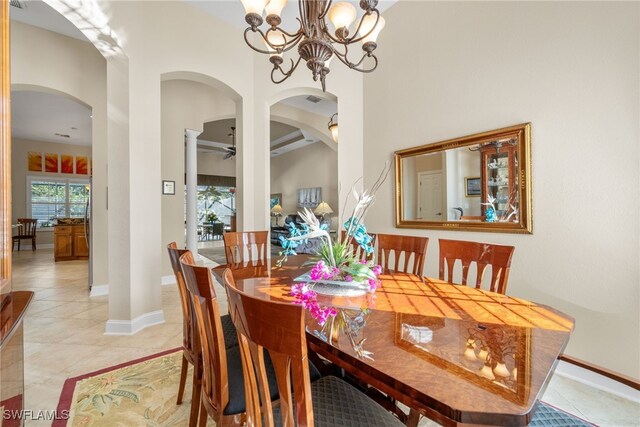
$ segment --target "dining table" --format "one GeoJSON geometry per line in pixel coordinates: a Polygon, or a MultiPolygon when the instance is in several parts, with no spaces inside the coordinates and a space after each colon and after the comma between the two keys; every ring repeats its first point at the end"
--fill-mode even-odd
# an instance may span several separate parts
{"type": "MultiPolygon", "coordinates": [[[[409,425],[417,423],[420,414],[444,425],[527,425],[534,415],[537,403],[544,392],[574,328],[574,319],[551,307],[513,296],[509,296],[431,278],[389,270],[379,275],[379,285],[375,292],[349,292],[345,295],[323,295],[318,287],[318,304],[335,307],[338,314],[321,326],[307,311],[306,321],[307,341],[309,349],[336,365],[347,373],[410,408],[409,425]]],[[[291,288],[309,268],[309,256],[291,256],[280,266],[275,258],[258,264],[231,265],[237,289],[249,295],[268,300],[295,303],[291,288]]],[[[215,278],[221,283],[222,272],[229,266],[221,265],[212,269],[215,278]]]]}

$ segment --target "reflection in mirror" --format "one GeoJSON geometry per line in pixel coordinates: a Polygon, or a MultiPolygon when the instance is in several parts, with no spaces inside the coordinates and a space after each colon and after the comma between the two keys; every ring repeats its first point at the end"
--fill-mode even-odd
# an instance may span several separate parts
{"type": "Polygon", "coordinates": [[[530,197],[530,167],[529,160],[530,140],[530,124],[526,124],[396,152],[397,226],[404,228],[442,228],[490,231],[531,232],[530,197]]]}

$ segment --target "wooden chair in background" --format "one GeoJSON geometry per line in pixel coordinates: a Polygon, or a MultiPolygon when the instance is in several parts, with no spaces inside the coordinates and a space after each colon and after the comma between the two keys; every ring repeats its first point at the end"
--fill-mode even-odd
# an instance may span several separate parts
{"type": "Polygon", "coordinates": [[[250,232],[228,232],[223,235],[227,265],[233,269],[243,266],[244,263],[250,263],[255,265],[262,264],[266,264],[267,260],[268,240],[268,231],[254,231],[250,232]]]}
{"type": "MultiPolygon", "coordinates": [[[[180,264],[180,256],[191,251],[184,249],[178,249],[176,243],[172,241],[167,248],[180,296],[183,315],[183,358],[177,400],[176,404],[181,405],[183,397],[189,363],[193,366],[192,399],[189,427],[194,427],[197,422],[200,403],[202,368],[202,352],[198,327],[193,300],[186,287],[180,264]]],[[[225,315],[220,317],[226,347],[230,348],[238,345],[236,332],[229,315],[225,315]]]]}
{"type": "Polygon", "coordinates": [[[378,263],[386,270],[390,269],[399,272],[414,274],[419,276],[423,275],[425,259],[429,239],[425,237],[420,237],[399,235],[377,234],[378,258],[378,263]],[[395,259],[395,265],[391,266],[390,259],[392,253],[395,259]],[[404,254],[404,265],[401,265],[400,260],[402,254],[404,254]],[[413,264],[410,269],[410,260],[413,259],[413,264]]]}
{"type": "MultiPolygon", "coordinates": [[[[356,259],[363,260],[372,258],[375,252],[368,255],[365,252],[354,239],[352,239],[349,246],[352,251],[353,255],[356,259]]],[[[375,248],[377,237],[376,233],[368,233],[373,239],[370,245],[375,248]]],[[[341,230],[341,241],[345,241],[347,238],[346,230],[341,230]]]]}
{"type": "Polygon", "coordinates": [[[20,251],[20,245],[22,240],[31,240],[32,246],[32,251],[36,251],[36,239],[37,219],[22,218],[18,218],[17,221],[21,226],[19,229],[19,234],[12,236],[12,251],[14,250],[16,241],[18,244],[18,251],[20,251]]]}
{"type": "Polygon", "coordinates": [[[223,274],[231,315],[238,332],[243,365],[245,392],[247,399],[247,426],[295,426],[332,426],[336,425],[353,426],[403,426],[400,421],[372,400],[347,383],[333,376],[324,377],[312,383],[309,370],[303,308],[297,305],[275,302],[254,298],[244,294],[236,289],[232,271],[227,268],[223,274]],[[278,407],[274,409],[267,396],[269,392],[268,370],[264,361],[268,354],[271,358],[275,372],[280,398],[278,407]]]}
{"type": "Polygon", "coordinates": [[[475,262],[477,266],[476,282],[475,287],[479,289],[482,284],[482,278],[487,267],[491,265],[490,291],[505,294],[509,275],[511,261],[514,250],[514,246],[506,246],[474,242],[439,239],[439,279],[452,282],[454,266],[456,260],[460,260],[462,265],[462,285],[467,285],[470,264],[475,262]],[[447,275],[445,279],[445,261],[447,275]]]}

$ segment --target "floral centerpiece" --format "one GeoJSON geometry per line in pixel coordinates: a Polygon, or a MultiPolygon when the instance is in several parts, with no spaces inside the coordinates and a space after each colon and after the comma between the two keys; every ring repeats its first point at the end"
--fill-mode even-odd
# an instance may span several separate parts
{"type": "MultiPolygon", "coordinates": [[[[322,325],[330,318],[338,314],[334,307],[322,307],[316,299],[320,284],[329,284],[339,287],[359,288],[365,292],[375,292],[382,269],[375,261],[372,236],[368,234],[364,221],[367,212],[374,202],[376,192],[384,182],[390,170],[388,161],[377,180],[369,191],[365,190],[360,193],[353,186],[351,191],[355,200],[355,204],[347,220],[339,219],[345,230],[344,239],[342,233],[338,233],[335,240],[331,238],[326,225],[321,223],[309,208],[297,214],[303,219],[302,229],[292,229],[292,235],[287,239],[282,239],[283,249],[283,258],[277,262],[280,267],[286,261],[288,256],[297,254],[296,249],[299,243],[314,238],[322,239],[316,255],[307,265],[312,267],[308,274],[300,277],[306,280],[292,286],[292,295],[297,303],[308,309],[311,315],[322,325]],[[357,257],[352,248],[356,246],[360,246],[362,257],[357,257]]],[[[346,202],[341,214],[346,212],[346,202]]]]}

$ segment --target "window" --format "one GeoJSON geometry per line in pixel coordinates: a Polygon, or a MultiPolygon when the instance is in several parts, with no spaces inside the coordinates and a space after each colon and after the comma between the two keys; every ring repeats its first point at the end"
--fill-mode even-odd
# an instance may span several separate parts
{"type": "Polygon", "coordinates": [[[233,187],[221,186],[212,186],[198,185],[197,188],[198,193],[197,212],[199,223],[208,222],[215,222],[210,219],[216,219],[216,222],[222,222],[226,225],[230,225],[231,221],[231,216],[235,214],[235,192],[233,187]]]}
{"type": "Polygon", "coordinates": [[[79,218],[84,217],[89,195],[89,180],[67,179],[59,179],[42,177],[27,177],[27,211],[30,218],[38,219],[38,227],[52,227],[56,218],[74,217],[79,218]]]}

